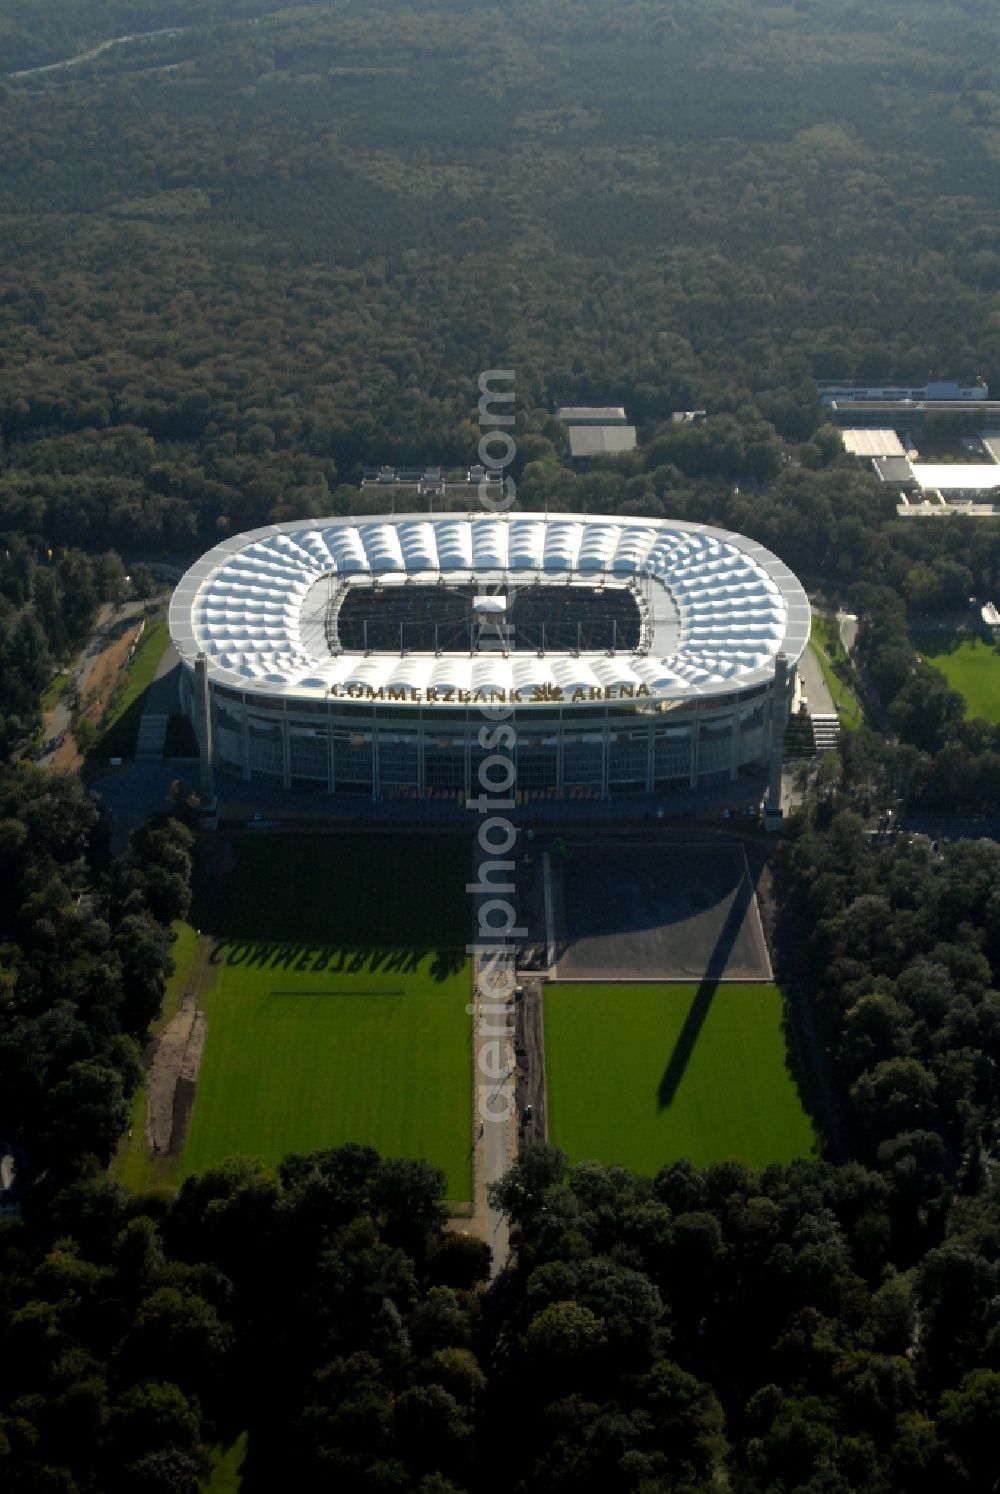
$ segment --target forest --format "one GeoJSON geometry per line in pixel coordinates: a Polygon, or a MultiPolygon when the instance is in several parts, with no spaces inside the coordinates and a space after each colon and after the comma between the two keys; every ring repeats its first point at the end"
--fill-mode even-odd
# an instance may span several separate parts
{"type": "Polygon", "coordinates": [[[892,495],[844,452],[817,402],[816,379],[988,381],[1000,393],[998,10],[989,0],[623,0],[359,0],[268,7],[262,0],[0,0],[0,1137],[18,1158],[18,1211],[0,1216],[0,1487],[22,1494],[222,1494],[216,1468],[235,1446],[244,1490],[678,1494],[930,1494],[995,1491],[1000,1415],[1000,848],[991,840],[872,839],[873,809],[1000,814],[1000,728],[963,718],[962,700],[916,652],[912,626],[1000,590],[1000,526],[988,521],[900,522],[892,495]],[[817,772],[775,853],[775,962],[793,1031],[812,1025],[823,1156],[784,1167],[668,1165],[649,1178],[528,1148],[495,1192],[513,1227],[514,1265],[489,1287],[489,1250],[447,1225],[440,1174],[354,1145],[266,1167],[238,1158],[167,1193],[131,1194],[108,1178],[171,968],[172,923],[187,913],[198,840],[192,806],[179,789],[115,856],[107,813],[82,783],[35,767],[43,691],[142,562],[185,564],[218,539],[268,521],[378,511],[386,500],[359,487],[366,463],[470,465],[476,458],[478,375],[487,368],[515,369],[518,506],[688,518],[750,534],[858,618],[857,669],[868,722],[817,772]],[[623,403],[639,431],[638,451],[571,471],[557,403],[623,403]],[[702,427],[673,424],[674,410],[707,409],[702,427]]]}

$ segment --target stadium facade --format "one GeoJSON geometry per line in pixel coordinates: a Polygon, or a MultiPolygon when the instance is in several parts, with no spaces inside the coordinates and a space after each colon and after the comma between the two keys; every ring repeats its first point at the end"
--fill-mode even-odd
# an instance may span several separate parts
{"type": "Polygon", "coordinates": [[[204,555],[181,579],[170,606],[170,631],[182,662],[182,701],[197,730],[205,759],[220,773],[267,785],[353,795],[460,798],[478,790],[477,769],[490,747],[484,711],[513,725],[518,796],[608,797],[684,786],[693,791],[763,769],[787,722],[794,668],[809,639],[810,605],[798,580],[774,554],[744,537],[709,526],[670,520],[518,512],[504,515],[450,513],[307,521],[273,525],[228,539],[204,555]]]}

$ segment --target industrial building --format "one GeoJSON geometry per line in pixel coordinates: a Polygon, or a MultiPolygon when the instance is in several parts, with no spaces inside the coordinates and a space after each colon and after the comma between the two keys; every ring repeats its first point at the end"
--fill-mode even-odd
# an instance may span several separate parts
{"type": "Polygon", "coordinates": [[[571,463],[575,466],[584,466],[597,456],[621,454],[635,449],[637,442],[636,428],[628,422],[624,406],[561,406],[556,409],[556,418],[566,425],[571,463]]]}

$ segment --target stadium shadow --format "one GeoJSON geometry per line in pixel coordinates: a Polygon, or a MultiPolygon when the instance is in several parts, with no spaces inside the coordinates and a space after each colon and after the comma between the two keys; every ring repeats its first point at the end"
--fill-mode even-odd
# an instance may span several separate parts
{"type": "Polygon", "coordinates": [[[723,978],[733,948],[756,891],[756,874],[751,870],[749,857],[746,870],[741,881],[729,915],[706,965],[705,971],[658,1087],[658,1103],[660,1111],[668,1108],[673,1102],[704,1025],[716,991],[723,978]]]}

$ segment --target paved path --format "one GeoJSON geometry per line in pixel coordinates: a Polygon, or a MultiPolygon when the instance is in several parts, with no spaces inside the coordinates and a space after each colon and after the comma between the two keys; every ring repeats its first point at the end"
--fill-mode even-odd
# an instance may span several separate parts
{"type": "MultiPolygon", "coordinates": [[[[509,1250],[509,1225],[504,1215],[489,1207],[486,1194],[487,1184],[499,1181],[515,1161],[517,1153],[517,1119],[513,1005],[516,980],[513,954],[499,960],[493,958],[477,954],[474,965],[475,1010],[474,1025],[475,1081],[476,1102],[474,1127],[475,1165],[475,1221],[493,1251],[491,1276],[496,1277],[506,1267],[509,1250]]],[[[473,894],[477,929],[480,904],[484,899],[498,895],[487,891],[473,894]]],[[[482,883],[479,870],[486,857],[476,841],[476,881],[482,883]]]]}
{"type": "Polygon", "coordinates": [[[797,667],[802,680],[803,693],[807,696],[810,715],[837,715],[836,708],[831,694],[825,682],[817,659],[810,644],[803,653],[797,667]]]}

